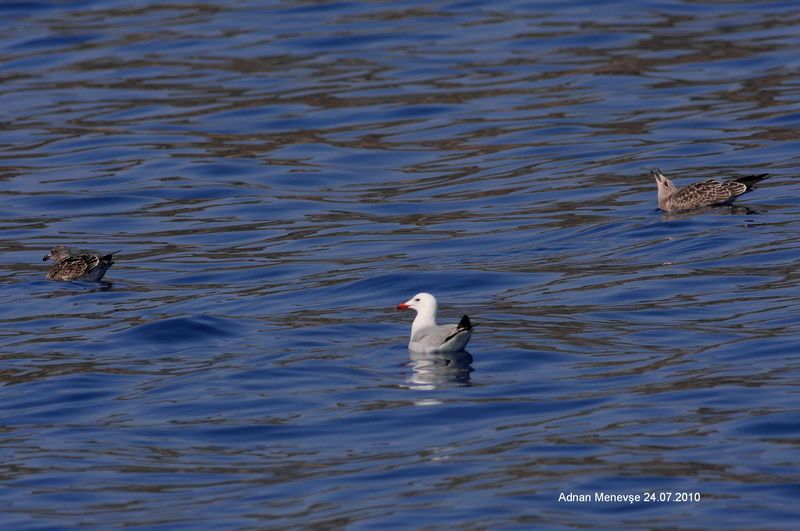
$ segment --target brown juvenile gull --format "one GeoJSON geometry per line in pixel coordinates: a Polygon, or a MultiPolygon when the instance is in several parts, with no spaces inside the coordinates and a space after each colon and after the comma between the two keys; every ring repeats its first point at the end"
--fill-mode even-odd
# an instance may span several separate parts
{"type": "Polygon", "coordinates": [[[461,321],[456,325],[436,325],[437,301],[433,295],[426,293],[419,293],[408,301],[397,306],[396,310],[414,309],[418,313],[412,324],[410,341],[408,347],[412,351],[424,353],[447,353],[463,351],[471,336],[473,327],[467,315],[462,316],[461,321]]]}
{"type": "Polygon", "coordinates": [[[44,257],[43,261],[50,259],[54,262],[47,275],[47,279],[65,281],[77,280],[86,281],[99,281],[110,266],[114,263],[112,259],[116,252],[103,255],[95,254],[81,254],[75,255],[71,254],[70,249],[64,246],[56,246],[44,257]]]}
{"type": "Polygon", "coordinates": [[[674,212],[694,209],[702,207],[728,204],[734,201],[736,197],[748,192],[753,189],[753,185],[766,178],[768,174],[751,175],[720,182],[713,179],[697,182],[679,189],[656,168],[650,172],[656,181],[658,188],[658,208],[666,212],[674,212]]]}

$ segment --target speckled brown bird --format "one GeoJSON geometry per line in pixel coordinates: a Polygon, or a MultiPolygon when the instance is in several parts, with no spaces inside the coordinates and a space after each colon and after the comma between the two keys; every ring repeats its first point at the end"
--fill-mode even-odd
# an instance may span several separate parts
{"type": "Polygon", "coordinates": [[[47,279],[63,281],[79,280],[84,281],[99,281],[113,263],[113,256],[116,252],[103,255],[86,253],[73,255],[68,247],[62,246],[56,246],[44,257],[42,261],[53,260],[53,264],[47,275],[47,279]]]}
{"type": "Polygon", "coordinates": [[[671,212],[690,210],[702,207],[729,204],[739,196],[752,190],[755,184],[766,178],[768,174],[763,174],[740,177],[722,182],[712,179],[694,183],[679,189],[656,168],[650,172],[656,181],[658,188],[658,206],[662,211],[671,212]]]}

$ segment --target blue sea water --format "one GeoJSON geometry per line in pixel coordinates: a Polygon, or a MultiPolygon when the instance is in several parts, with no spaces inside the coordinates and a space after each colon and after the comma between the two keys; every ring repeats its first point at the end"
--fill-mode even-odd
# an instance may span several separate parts
{"type": "Polygon", "coordinates": [[[4,529],[113,528],[492,528],[796,528],[800,447],[800,185],[797,179],[800,112],[800,12],[794,2],[545,2],[148,2],[79,0],[0,3],[0,306],[0,524],[4,529]],[[436,294],[443,323],[468,313],[477,325],[468,349],[473,363],[439,363],[406,350],[412,316],[393,308],[421,290],[436,294]],[[734,206],[675,216],[657,211],[653,166],[682,185],[696,179],[768,172],[770,177],[734,206]],[[47,282],[42,257],[55,244],[120,253],[102,283],[47,282]],[[652,501],[595,501],[595,493],[641,497],[652,501]],[[560,493],[589,494],[590,502],[559,502],[560,493]]]}

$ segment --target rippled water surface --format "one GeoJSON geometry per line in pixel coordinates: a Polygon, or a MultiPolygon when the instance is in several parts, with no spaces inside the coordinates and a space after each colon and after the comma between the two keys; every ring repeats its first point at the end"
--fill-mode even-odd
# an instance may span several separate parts
{"type": "Polygon", "coordinates": [[[468,528],[797,526],[800,441],[800,183],[800,7],[793,1],[713,2],[667,0],[640,2],[161,2],[53,1],[1,3],[0,62],[0,462],[3,529],[89,527],[248,528],[288,526],[468,528]],[[478,324],[469,347],[473,364],[422,358],[406,350],[412,315],[392,310],[419,290],[438,295],[442,322],[468,314],[478,324]],[[733,206],[674,216],[657,211],[653,166],[678,181],[766,172],[771,177],[733,206]],[[104,284],[47,282],[41,256],[58,243],[106,252],[120,250],[104,284]],[[656,497],[655,501],[595,501],[594,493],[656,497]],[[560,494],[589,494],[592,501],[559,501],[560,494]],[[662,501],[667,493],[693,493],[690,501],[662,501]]]}

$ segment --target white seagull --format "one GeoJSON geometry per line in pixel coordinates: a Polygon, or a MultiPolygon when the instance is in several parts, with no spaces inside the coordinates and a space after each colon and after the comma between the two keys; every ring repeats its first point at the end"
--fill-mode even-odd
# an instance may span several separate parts
{"type": "Polygon", "coordinates": [[[426,293],[419,293],[405,303],[397,305],[396,310],[414,309],[418,314],[412,324],[411,335],[408,348],[413,351],[423,353],[447,353],[463,351],[471,336],[473,325],[465,314],[457,325],[437,325],[436,321],[437,307],[437,300],[433,295],[426,293]]]}

